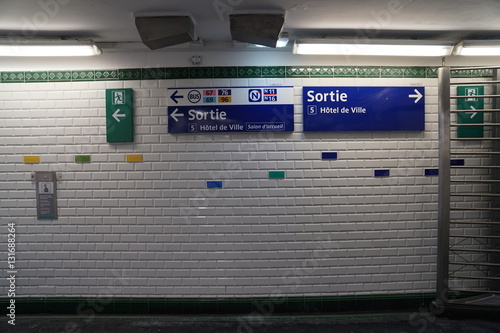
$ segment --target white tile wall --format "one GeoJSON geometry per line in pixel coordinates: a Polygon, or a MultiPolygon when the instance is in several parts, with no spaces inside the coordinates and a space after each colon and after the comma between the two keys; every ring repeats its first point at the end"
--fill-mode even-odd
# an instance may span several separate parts
{"type": "MultiPolygon", "coordinates": [[[[166,133],[166,88],[174,86],[273,84],[275,80],[203,80],[62,83],[0,84],[0,190],[2,226],[11,221],[17,223],[18,281],[20,296],[94,296],[105,286],[112,286],[115,296],[173,296],[200,297],[265,296],[278,291],[286,296],[432,292],[435,284],[437,177],[424,177],[424,168],[437,168],[437,79],[418,79],[426,88],[426,133],[302,133],[301,104],[296,104],[296,133],[173,135],[166,133]],[[136,142],[132,144],[106,144],[105,139],[105,88],[134,88],[136,142]],[[34,184],[30,180],[31,171],[50,171],[62,174],[58,187],[59,220],[41,221],[36,219],[34,184]],[[144,153],[144,163],[124,163],[126,153],[144,153]],[[23,165],[23,155],[41,155],[41,164],[23,165]],[[92,164],[76,164],[73,157],[79,154],[91,154],[92,164]],[[224,180],[224,189],[206,189],[206,180],[224,180]],[[287,177],[282,180],[268,179],[268,171],[285,170],[287,177]],[[390,178],[373,178],[373,169],[391,169],[390,178]],[[337,151],[339,160],[321,161],[322,151],[337,151]]],[[[301,85],[323,84],[316,79],[280,79],[281,84],[295,86],[296,102],[301,103],[301,85]]],[[[361,83],[355,79],[334,79],[336,85],[356,85],[377,84],[377,79],[361,83]]],[[[408,85],[408,79],[391,79],[390,85],[408,85]]],[[[2,258],[5,258],[6,231],[2,231],[2,258]]],[[[6,295],[6,285],[2,284],[2,294],[6,295]]]]}

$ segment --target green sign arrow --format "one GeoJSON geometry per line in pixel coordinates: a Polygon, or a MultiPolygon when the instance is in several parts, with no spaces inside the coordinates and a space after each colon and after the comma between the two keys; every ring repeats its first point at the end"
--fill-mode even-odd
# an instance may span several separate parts
{"type": "MultiPolygon", "coordinates": [[[[471,111],[457,113],[457,124],[483,124],[484,120],[484,113],[475,110],[484,110],[484,98],[478,98],[473,96],[484,95],[484,86],[459,86],[457,89],[457,96],[468,96],[468,98],[461,98],[457,100],[457,110],[469,110],[471,111]]],[[[484,136],[483,131],[483,126],[459,126],[457,129],[457,138],[481,138],[484,136]]]]}
{"type": "Polygon", "coordinates": [[[133,117],[133,90],[129,88],[126,89],[106,89],[106,132],[107,142],[113,143],[116,142],[134,142],[133,117]]]}

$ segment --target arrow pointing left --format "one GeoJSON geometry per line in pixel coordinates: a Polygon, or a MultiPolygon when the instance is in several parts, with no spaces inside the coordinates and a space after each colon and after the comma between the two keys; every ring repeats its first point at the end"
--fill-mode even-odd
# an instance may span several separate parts
{"type": "Polygon", "coordinates": [[[178,108],[176,108],[171,114],[170,116],[174,119],[175,122],[178,122],[179,121],[178,117],[184,117],[184,114],[182,113],[178,113],[178,108]]]}
{"type": "Polygon", "coordinates": [[[126,116],[125,114],[120,114],[120,109],[118,109],[112,114],[114,115],[112,115],[114,119],[118,122],[122,121],[119,119],[122,118],[126,116]]]}
{"type": "Polygon", "coordinates": [[[415,98],[414,104],[418,103],[423,96],[418,89],[414,89],[414,92],[417,94],[411,94],[407,97],[411,98],[415,98]]]}
{"type": "Polygon", "coordinates": [[[180,91],[176,90],[175,90],[173,94],[169,97],[177,104],[178,104],[178,100],[176,99],[181,99],[185,97],[182,95],[178,95],[176,94],[180,91]]]}

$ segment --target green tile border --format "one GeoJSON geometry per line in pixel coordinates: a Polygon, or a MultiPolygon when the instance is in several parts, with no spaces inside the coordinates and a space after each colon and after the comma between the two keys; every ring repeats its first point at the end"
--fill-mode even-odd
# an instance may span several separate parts
{"type": "Polygon", "coordinates": [[[140,68],[131,68],[129,69],[118,69],[118,79],[121,80],[141,80],[142,78],[142,74],[143,70],[140,68]]]}
{"type": "Polygon", "coordinates": [[[28,82],[48,82],[49,80],[49,73],[46,71],[41,71],[39,72],[26,72],[24,73],[25,81],[28,82]]]}
{"type": "Polygon", "coordinates": [[[1,72],[2,82],[5,83],[14,83],[25,82],[25,72],[1,72]]]}
{"type": "Polygon", "coordinates": [[[165,79],[189,79],[189,68],[187,67],[175,67],[173,68],[166,68],[165,71],[165,75],[166,73],[165,79]]]}
{"type": "MultiPolygon", "coordinates": [[[[391,294],[369,295],[303,297],[283,297],[279,296],[271,297],[235,298],[164,298],[108,297],[104,299],[96,297],[16,297],[16,314],[28,315],[41,314],[54,314],[79,315],[78,310],[83,305],[94,304],[99,305],[99,315],[133,314],[137,315],[144,314],[150,315],[157,314],[165,315],[222,314],[230,315],[239,314],[247,315],[262,308],[274,310],[268,316],[277,316],[285,314],[318,315],[341,313],[367,313],[371,311],[375,313],[390,312],[416,311],[420,308],[429,306],[436,298],[434,293],[414,293],[412,294],[391,294]]],[[[7,307],[9,298],[0,298],[0,307],[7,307]]]]}
{"type": "Polygon", "coordinates": [[[72,72],[70,71],[49,71],[48,74],[49,82],[71,82],[72,78],[72,72]]]}
{"type": "Polygon", "coordinates": [[[190,78],[198,79],[201,78],[214,78],[214,71],[213,67],[191,67],[193,68],[189,68],[189,74],[190,78]]]}
{"type": "Polygon", "coordinates": [[[229,67],[214,67],[214,78],[237,78],[238,76],[238,71],[237,67],[233,67],[227,66],[229,67]]]}
{"type": "MultiPolygon", "coordinates": [[[[165,67],[83,70],[47,71],[38,71],[0,72],[0,83],[60,82],[135,80],[156,80],[199,79],[206,78],[210,79],[253,78],[437,78],[437,67],[415,66],[235,66],[203,67],[165,67]]],[[[458,71],[452,71],[452,77],[492,77],[492,70],[476,69],[478,70],[458,71]]]]}
{"type": "MultiPolygon", "coordinates": [[[[359,67],[358,70],[358,77],[367,78],[378,78],[382,77],[382,67],[374,66],[367,66],[365,67],[359,67]]],[[[394,67],[389,67],[392,68],[394,67]]]]}
{"type": "Polygon", "coordinates": [[[386,78],[404,78],[405,76],[405,70],[407,70],[403,67],[382,67],[380,73],[381,77],[386,78]]]}
{"type": "Polygon", "coordinates": [[[334,67],[334,73],[335,77],[357,77],[358,73],[358,67],[346,66],[338,66],[334,67]]]}
{"type": "Polygon", "coordinates": [[[258,66],[246,66],[242,67],[238,67],[238,77],[241,78],[261,78],[262,76],[262,67],[258,66]]]}
{"type": "Polygon", "coordinates": [[[94,71],[94,80],[97,81],[110,81],[117,80],[118,78],[118,70],[98,70],[94,71]]]}
{"type": "Polygon", "coordinates": [[[286,73],[286,77],[290,78],[299,77],[309,77],[310,75],[310,68],[308,67],[294,66],[287,66],[285,67],[286,73]]]}
{"type": "Polygon", "coordinates": [[[285,78],[286,76],[286,67],[284,66],[266,66],[262,67],[262,76],[268,78],[285,78]]]}

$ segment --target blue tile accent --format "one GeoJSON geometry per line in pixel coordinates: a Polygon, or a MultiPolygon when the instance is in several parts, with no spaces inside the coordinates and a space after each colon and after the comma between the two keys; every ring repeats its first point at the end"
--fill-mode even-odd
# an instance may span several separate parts
{"type": "Polygon", "coordinates": [[[221,181],[207,181],[207,188],[211,189],[212,188],[223,188],[223,182],[221,181]]]}
{"type": "Polygon", "coordinates": [[[389,177],[390,175],[390,170],[375,170],[374,173],[374,177],[389,177]]]}
{"type": "Polygon", "coordinates": [[[439,169],[425,169],[425,176],[438,176],[439,174],[439,169]]]}
{"type": "Polygon", "coordinates": [[[453,166],[464,166],[465,164],[465,160],[463,159],[454,159],[450,160],[450,165],[453,166]]]}
{"type": "Polygon", "coordinates": [[[322,159],[335,160],[337,159],[338,153],[336,152],[322,152],[322,159]]]}

